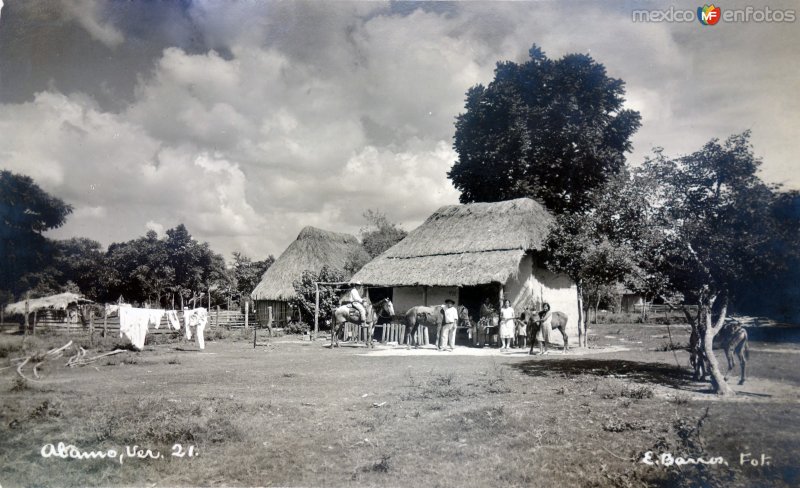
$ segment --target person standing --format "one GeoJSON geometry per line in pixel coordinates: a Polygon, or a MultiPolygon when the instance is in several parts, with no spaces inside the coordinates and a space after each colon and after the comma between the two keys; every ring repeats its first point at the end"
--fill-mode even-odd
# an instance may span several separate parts
{"type": "Polygon", "coordinates": [[[440,351],[447,344],[448,351],[453,351],[454,347],[457,321],[458,321],[458,312],[455,306],[455,302],[450,299],[446,299],[444,307],[444,320],[440,332],[438,340],[438,347],[440,351]]]}
{"type": "Polygon", "coordinates": [[[536,338],[540,343],[540,354],[547,354],[547,345],[550,340],[550,334],[552,327],[552,314],[550,306],[548,303],[544,303],[542,311],[539,312],[539,330],[536,338]]]}
{"type": "Polygon", "coordinates": [[[500,313],[500,337],[502,344],[501,350],[508,350],[515,333],[515,311],[511,306],[510,302],[507,298],[503,303],[500,313]]]}
{"type": "Polygon", "coordinates": [[[474,327],[473,338],[473,345],[476,346],[484,347],[486,340],[486,329],[492,325],[492,317],[496,315],[496,312],[490,300],[487,296],[480,308],[480,319],[474,327]]]}

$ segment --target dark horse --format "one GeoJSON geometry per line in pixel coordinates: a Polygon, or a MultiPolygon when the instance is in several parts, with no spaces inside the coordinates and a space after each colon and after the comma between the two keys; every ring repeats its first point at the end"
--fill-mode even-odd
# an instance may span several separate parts
{"type": "MultiPolygon", "coordinates": [[[[416,306],[409,309],[406,313],[406,344],[409,348],[416,337],[420,325],[430,327],[435,326],[438,331],[441,327],[444,320],[444,306],[438,305],[433,307],[421,306],[416,306]]],[[[465,321],[469,324],[469,317],[467,308],[462,305],[457,307],[458,310],[459,322],[465,321]]],[[[420,344],[416,343],[413,347],[418,348],[420,344]]],[[[438,333],[436,340],[438,345],[438,333]]]]}
{"type": "MultiPolygon", "coordinates": [[[[537,313],[533,311],[526,310],[523,314],[521,320],[526,323],[528,339],[530,343],[529,355],[532,355],[536,337],[541,327],[545,311],[537,313]]],[[[551,330],[559,330],[562,336],[564,343],[564,353],[567,354],[569,341],[566,329],[568,321],[567,315],[562,312],[557,311],[552,313],[551,324],[551,330]]],[[[540,354],[544,354],[547,350],[547,338],[549,335],[549,330],[548,333],[542,333],[543,340],[539,342],[540,354]]]]}
{"type": "Polygon", "coordinates": [[[387,297],[373,304],[367,299],[364,300],[364,306],[366,313],[366,317],[364,321],[359,321],[358,312],[349,305],[342,305],[335,310],[332,317],[331,348],[339,346],[338,335],[344,324],[348,322],[368,329],[366,346],[374,348],[373,336],[374,334],[374,328],[379,316],[389,317],[394,315],[394,310],[392,302],[387,297]]]}

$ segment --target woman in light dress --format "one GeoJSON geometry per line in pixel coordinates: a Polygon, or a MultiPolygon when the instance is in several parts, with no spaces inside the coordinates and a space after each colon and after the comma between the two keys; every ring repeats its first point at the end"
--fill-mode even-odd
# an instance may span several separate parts
{"type": "Polygon", "coordinates": [[[507,298],[503,303],[500,313],[500,328],[499,332],[502,343],[501,350],[508,350],[513,339],[515,331],[515,314],[514,310],[511,306],[510,302],[507,298]]]}

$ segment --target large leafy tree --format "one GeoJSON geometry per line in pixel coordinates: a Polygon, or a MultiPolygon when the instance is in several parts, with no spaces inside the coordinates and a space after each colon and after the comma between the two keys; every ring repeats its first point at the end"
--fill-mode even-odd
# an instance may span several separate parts
{"type": "MultiPolygon", "coordinates": [[[[390,221],[386,215],[378,210],[368,209],[363,215],[368,224],[360,231],[363,246],[370,258],[374,258],[388,249],[407,236],[407,232],[395,223],[390,221]]],[[[366,263],[362,263],[353,272],[357,271],[366,263]]]]}
{"type": "Polygon", "coordinates": [[[52,243],[42,235],[45,231],[62,226],[73,208],[61,200],[48,194],[37,185],[30,177],[3,170],[0,173],[0,255],[4,261],[0,269],[0,291],[4,291],[6,295],[19,295],[28,284],[21,279],[27,274],[40,272],[48,265],[53,253],[52,243]]]}
{"type": "Polygon", "coordinates": [[[592,203],[589,210],[562,214],[557,217],[545,243],[546,264],[551,270],[568,275],[577,285],[581,314],[579,321],[579,343],[586,347],[588,314],[590,306],[598,307],[600,299],[609,295],[621,284],[640,284],[647,280],[647,274],[642,267],[642,252],[648,247],[644,244],[651,241],[648,222],[650,218],[647,205],[640,197],[641,188],[634,187],[625,171],[589,195],[592,203]]]}
{"type": "Polygon", "coordinates": [[[670,286],[684,297],[686,303],[697,304],[697,313],[684,312],[700,342],[700,350],[710,366],[712,387],[722,395],[732,393],[720,372],[712,347],[713,339],[722,327],[728,311],[742,285],[756,277],[770,274],[781,267],[781,257],[772,250],[777,223],[772,214],[777,189],[762,182],[757,174],[761,162],[753,154],[748,132],[729,137],[725,142],[713,139],[697,152],[670,160],[659,150],[643,165],[638,177],[658,182],[655,192],[651,193],[658,218],[657,231],[659,235],[657,259],[651,266],[652,273],[667,277],[670,286]]]}
{"type": "Polygon", "coordinates": [[[521,197],[536,197],[556,213],[585,210],[590,204],[589,194],[624,167],[625,153],[631,150],[630,138],[640,126],[640,114],[624,107],[624,81],[607,76],[604,66],[587,55],[570,54],[556,60],[550,59],[535,44],[529,52],[530,59],[524,63],[502,62],[497,64],[494,80],[487,86],[477,85],[467,91],[465,111],[457,117],[454,147],[459,157],[447,175],[461,194],[461,203],[504,200],[521,197]]]}
{"type": "Polygon", "coordinates": [[[53,266],[57,271],[59,282],[65,285],[69,282],[74,283],[81,292],[91,299],[100,301],[108,299],[105,285],[109,280],[111,271],[107,265],[105,252],[99,242],[86,238],[77,237],[55,242],[56,252],[54,259],[53,266]]]}
{"type": "Polygon", "coordinates": [[[121,295],[126,299],[140,302],[153,301],[165,306],[164,301],[168,296],[199,299],[200,295],[211,290],[217,293],[211,296],[218,300],[224,300],[224,291],[228,288],[231,276],[227,270],[222,256],[213,252],[206,242],[201,243],[193,239],[183,224],[167,231],[166,237],[160,239],[155,232],[150,231],[144,236],[130,241],[109,245],[106,259],[110,270],[107,288],[112,299],[121,295]]]}
{"type": "Polygon", "coordinates": [[[267,259],[259,261],[254,261],[247,256],[239,252],[233,252],[233,264],[232,268],[233,274],[233,283],[238,296],[249,296],[259,282],[262,276],[275,261],[274,256],[270,255],[267,259]]]}
{"type": "MultiPolygon", "coordinates": [[[[301,320],[307,324],[313,324],[316,305],[316,289],[315,282],[326,282],[330,283],[341,282],[345,281],[345,273],[341,270],[332,267],[324,266],[318,273],[310,270],[304,271],[300,279],[292,283],[297,294],[291,301],[291,305],[299,311],[301,320]]],[[[325,321],[331,317],[339,302],[339,295],[342,291],[334,286],[324,286],[319,286],[319,313],[320,325],[325,325],[325,321]]]]}

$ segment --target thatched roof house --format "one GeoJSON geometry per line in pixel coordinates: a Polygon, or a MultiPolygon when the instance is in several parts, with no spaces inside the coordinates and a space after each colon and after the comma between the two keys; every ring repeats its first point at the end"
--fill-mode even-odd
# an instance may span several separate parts
{"type": "Polygon", "coordinates": [[[279,324],[285,322],[290,315],[287,302],[295,296],[293,282],[299,279],[304,271],[309,270],[317,272],[325,266],[344,270],[346,262],[356,254],[367,255],[356,237],[348,234],[333,232],[307,226],[299,234],[297,238],[264,273],[261,280],[251,294],[260,320],[266,316],[266,307],[273,306],[273,317],[279,324]]]}
{"type": "Polygon", "coordinates": [[[524,198],[500,202],[444,206],[431,215],[421,226],[411,232],[407,237],[362,268],[354,278],[366,284],[385,286],[456,286],[475,285],[494,282],[505,283],[508,278],[518,272],[519,262],[527,251],[541,249],[553,217],[546,209],[533,200],[524,198]]]}
{"type": "Polygon", "coordinates": [[[577,336],[578,305],[576,287],[567,277],[555,274],[544,268],[540,254],[554,217],[541,205],[532,199],[523,198],[501,202],[443,206],[431,215],[421,226],[409,233],[407,237],[363,267],[352,279],[367,285],[389,288],[397,313],[414,306],[440,304],[448,297],[467,307],[473,316],[477,316],[480,305],[487,296],[498,306],[501,298],[509,298],[517,311],[531,306],[538,309],[542,302],[548,302],[554,310],[563,311],[570,316],[573,331],[577,336]]]}
{"type": "MultiPolygon", "coordinates": [[[[85,304],[93,302],[76,293],[66,292],[39,298],[35,298],[27,300],[27,307],[28,313],[41,310],[65,310],[69,307],[85,304]]],[[[26,310],[26,299],[6,306],[5,313],[11,315],[23,315],[26,310]]]]}

